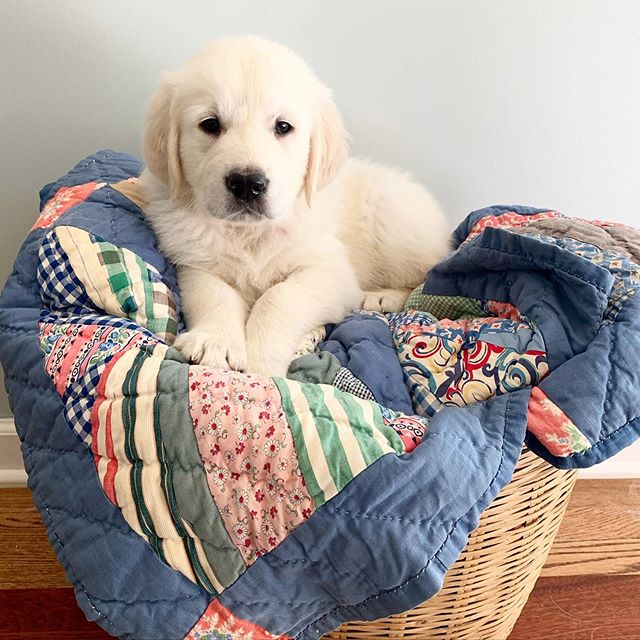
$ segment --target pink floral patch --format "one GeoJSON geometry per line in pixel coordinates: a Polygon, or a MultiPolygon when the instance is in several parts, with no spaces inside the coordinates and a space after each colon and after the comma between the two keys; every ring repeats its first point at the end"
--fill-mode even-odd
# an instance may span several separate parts
{"type": "Polygon", "coordinates": [[[192,366],[189,375],[189,400],[196,438],[205,469],[210,490],[222,515],[226,529],[248,564],[275,547],[296,527],[312,514],[314,504],[305,487],[292,436],[281,403],[279,392],[271,379],[196,366],[192,366]]]}
{"type": "Polygon", "coordinates": [[[71,208],[77,204],[86,200],[91,193],[97,189],[103,187],[106,183],[91,182],[71,187],[61,187],[51,199],[47,202],[32,229],[45,228],[50,226],[71,208]]]}
{"type": "Polygon", "coordinates": [[[465,243],[482,233],[487,227],[495,227],[508,229],[526,226],[536,221],[547,219],[560,217],[561,214],[553,211],[548,211],[530,215],[524,215],[513,212],[506,212],[497,216],[493,215],[483,217],[474,225],[465,240],[465,243]]]}
{"type": "Polygon", "coordinates": [[[216,599],[211,602],[198,622],[183,640],[290,640],[288,636],[271,634],[259,626],[236,617],[216,599]]]}
{"type": "Polygon", "coordinates": [[[592,446],[590,442],[569,417],[554,403],[546,395],[539,387],[533,387],[528,407],[528,429],[554,456],[565,457],[578,452],[584,452],[592,446]]]}

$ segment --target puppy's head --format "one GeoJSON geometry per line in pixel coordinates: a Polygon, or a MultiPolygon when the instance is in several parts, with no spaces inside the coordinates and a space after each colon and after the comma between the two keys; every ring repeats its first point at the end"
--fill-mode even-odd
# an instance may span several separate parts
{"type": "Polygon", "coordinates": [[[253,37],[219,40],[181,69],[166,76],[151,105],[144,142],[144,155],[150,172],[166,185],[173,200],[178,204],[194,206],[218,218],[243,222],[271,220],[291,215],[299,198],[305,198],[310,205],[313,194],[331,181],[348,153],[346,137],[340,115],[327,88],[320,83],[300,59],[285,47],[253,37]]]}

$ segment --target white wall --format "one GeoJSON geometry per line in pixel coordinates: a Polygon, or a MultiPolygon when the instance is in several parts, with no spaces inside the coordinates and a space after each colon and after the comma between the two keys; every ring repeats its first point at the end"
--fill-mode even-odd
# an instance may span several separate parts
{"type": "MultiPolygon", "coordinates": [[[[1,0],[0,15],[0,282],[5,280],[18,247],[36,214],[37,189],[63,173],[81,157],[105,146],[138,154],[145,106],[163,70],[177,66],[206,43],[220,36],[252,32],[282,41],[300,52],[332,88],[353,136],[353,151],[407,167],[431,187],[447,208],[453,225],[472,209],[496,202],[549,206],[573,215],[601,217],[640,224],[640,2],[633,0],[325,0],[316,3],[293,0],[198,1],[122,0],[1,0]]],[[[0,393],[0,416],[9,415],[5,399],[0,393]]]]}

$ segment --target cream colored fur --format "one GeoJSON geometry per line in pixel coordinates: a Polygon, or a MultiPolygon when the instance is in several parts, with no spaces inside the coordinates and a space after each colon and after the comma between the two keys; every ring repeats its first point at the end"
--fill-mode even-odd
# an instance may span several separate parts
{"type": "Polygon", "coordinates": [[[144,152],[148,167],[142,176],[148,202],[146,212],[164,253],[177,264],[183,307],[188,330],[180,335],[175,344],[192,362],[282,376],[304,334],[322,323],[337,322],[350,311],[359,307],[387,311],[400,309],[409,291],[424,279],[425,272],[447,253],[449,235],[442,212],[432,196],[400,171],[348,157],[348,147],[340,115],[328,91],[297,56],[284,47],[253,37],[219,40],[182,69],[167,76],[152,103],[145,137],[144,152]],[[259,215],[232,204],[223,180],[236,167],[261,169],[270,180],[259,215]],[[216,115],[224,127],[218,136],[208,135],[197,126],[203,119],[216,115]],[[295,127],[287,136],[275,136],[274,123],[281,118],[295,127]]]}

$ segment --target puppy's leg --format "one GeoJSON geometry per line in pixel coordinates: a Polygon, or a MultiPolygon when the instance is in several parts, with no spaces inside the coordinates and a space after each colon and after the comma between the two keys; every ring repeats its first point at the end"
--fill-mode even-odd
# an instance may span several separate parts
{"type": "Polygon", "coordinates": [[[402,310],[407,299],[412,290],[407,288],[401,289],[384,289],[373,291],[365,291],[362,309],[370,311],[387,312],[398,312],[402,310]]]}
{"type": "Polygon", "coordinates": [[[181,268],[178,273],[184,313],[188,330],[179,335],[174,345],[190,362],[218,368],[227,368],[242,370],[246,369],[246,344],[244,331],[247,313],[247,306],[236,290],[213,274],[195,268],[181,268]]]}
{"type": "Polygon", "coordinates": [[[350,311],[360,306],[362,295],[351,268],[346,264],[334,272],[320,269],[308,268],[300,271],[265,292],[254,305],[246,327],[248,362],[247,371],[274,376],[284,376],[299,344],[305,334],[319,325],[330,322],[338,322],[350,311]]]}

